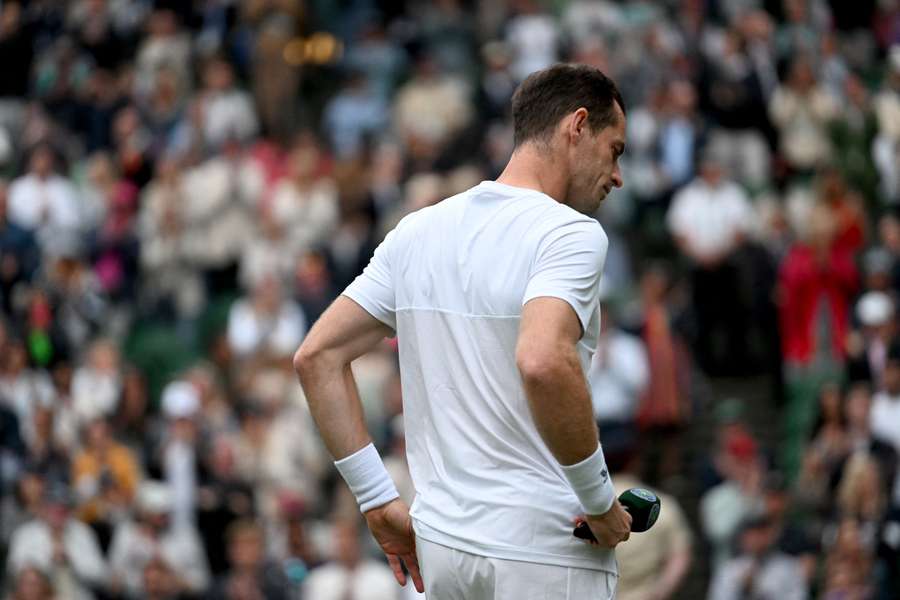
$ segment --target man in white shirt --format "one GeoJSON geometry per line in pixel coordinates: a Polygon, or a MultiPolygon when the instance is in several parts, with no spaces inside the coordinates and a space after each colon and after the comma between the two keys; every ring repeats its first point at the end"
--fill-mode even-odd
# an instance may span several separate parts
{"type": "Polygon", "coordinates": [[[10,221],[30,231],[35,232],[42,246],[52,242],[51,237],[62,235],[67,237],[77,235],[82,224],[81,209],[75,189],[67,179],[55,172],[53,149],[43,145],[34,149],[30,158],[28,173],[14,180],[9,188],[8,212],[10,221]]]}
{"type": "Polygon", "coordinates": [[[708,374],[741,374],[747,363],[747,338],[748,322],[741,285],[741,273],[733,258],[753,228],[754,213],[748,195],[739,185],[728,179],[721,162],[707,150],[700,164],[700,175],[674,195],[667,217],[668,228],[678,249],[691,263],[691,278],[692,300],[697,320],[697,330],[704,333],[698,337],[695,350],[699,363],[708,374]],[[724,339],[724,347],[717,342],[724,339]]]}
{"type": "Polygon", "coordinates": [[[432,599],[461,598],[613,598],[617,570],[613,547],[629,535],[631,518],[618,503],[599,443],[586,376],[599,331],[599,284],[608,238],[591,215],[612,187],[623,185],[617,161],[624,150],[625,108],[615,84],[591,66],[556,65],[526,78],[512,99],[516,149],[500,177],[405,217],[380,245],[368,267],[327,310],[293,358],[314,419],[401,585],[406,581],[400,562],[407,566],[417,589],[432,599]],[[408,460],[417,495],[410,510],[402,501],[367,433],[350,362],[395,332],[398,337],[408,460]],[[590,545],[572,537],[573,519],[583,514],[600,544],[590,545]]]}
{"type": "Polygon", "coordinates": [[[51,482],[48,486],[39,517],[22,525],[15,530],[10,541],[7,571],[12,578],[28,567],[36,567],[48,576],[59,597],[75,600],[92,600],[95,596],[93,591],[102,589],[107,583],[107,566],[93,530],[71,515],[72,497],[67,487],[57,482],[51,482]]]}

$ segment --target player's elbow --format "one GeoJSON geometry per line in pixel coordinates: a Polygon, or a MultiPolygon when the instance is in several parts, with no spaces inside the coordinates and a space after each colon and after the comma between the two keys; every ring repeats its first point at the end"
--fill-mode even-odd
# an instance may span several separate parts
{"type": "Polygon", "coordinates": [[[293,366],[295,371],[302,380],[305,376],[312,372],[321,361],[323,353],[323,351],[308,339],[303,342],[295,353],[293,359],[293,366]]]}
{"type": "Polygon", "coordinates": [[[554,380],[563,369],[562,358],[558,353],[544,349],[524,349],[520,347],[516,353],[516,363],[520,376],[525,384],[545,384],[554,380]]]}

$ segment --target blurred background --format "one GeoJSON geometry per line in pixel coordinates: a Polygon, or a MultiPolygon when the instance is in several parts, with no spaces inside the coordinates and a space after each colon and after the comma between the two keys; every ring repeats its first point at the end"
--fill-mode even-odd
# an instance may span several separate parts
{"type": "MultiPolygon", "coordinates": [[[[374,600],[415,597],[396,585],[313,428],[290,358],[309,327],[367,262],[375,246],[403,215],[498,175],[511,151],[510,96],[527,74],[561,60],[594,64],[619,82],[628,110],[628,150],[622,159],[625,187],[612,193],[597,215],[611,239],[603,285],[603,333],[590,376],[604,447],[618,488],[642,484],[663,493],[662,517],[654,529],[619,547],[619,600],[750,599],[886,600],[900,598],[900,348],[896,312],[900,277],[900,8],[899,0],[435,1],[397,0],[3,0],[0,4],[0,529],[3,598],[180,598],[374,600]]],[[[405,463],[401,396],[395,343],[389,340],[354,365],[371,432],[406,500],[414,494],[405,463]]]]}

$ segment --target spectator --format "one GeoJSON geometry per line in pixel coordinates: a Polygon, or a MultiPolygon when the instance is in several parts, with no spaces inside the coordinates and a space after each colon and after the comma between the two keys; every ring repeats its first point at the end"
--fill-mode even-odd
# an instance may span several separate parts
{"type": "Polygon", "coordinates": [[[874,562],[871,549],[863,542],[858,524],[850,517],[841,522],[826,559],[825,568],[825,579],[822,596],[823,600],[836,600],[840,598],[866,598],[872,595],[872,585],[869,583],[874,562]]]}
{"type": "Polygon", "coordinates": [[[765,517],[757,517],[744,522],[739,535],[740,547],[739,554],[725,564],[715,577],[710,589],[709,600],[738,600],[749,597],[765,600],[803,600],[807,594],[807,587],[804,581],[802,567],[798,560],[781,553],[774,547],[777,531],[770,520],[765,517]]]}
{"type": "Polygon", "coordinates": [[[94,598],[94,591],[102,589],[107,583],[107,568],[96,538],[89,527],[71,516],[72,499],[67,488],[60,484],[47,487],[39,518],[22,525],[13,533],[10,543],[7,570],[11,577],[16,578],[26,568],[35,567],[48,574],[54,588],[61,598],[70,598],[74,600],[89,600],[94,598]]]}
{"type": "Polygon", "coordinates": [[[307,596],[324,600],[336,600],[348,596],[362,600],[386,600],[399,598],[400,591],[388,566],[364,557],[362,549],[358,521],[339,521],[333,524],[334,553],[332,561],[312,572],[306,581],[304,591],[307,596]]]}
{"type": "Polygon", "coordinates": [[[98,418],[111,416],[116,410],[121,391],[120,359],[118,350],[110,340],[98,339],[90,346],[86,363],[75,371],[72,381],[72,396],[73,410],[81,423],[86,423],[98,418]]]}
{"type": "Polygon", "coordinates": [[[276,358],[286,358],[291,356],[307,331],[307,320],[299,306],[288,298],[284,297],[281,284],[272,274],[261,280],[259,284],[254,288],[250,297],[236,302],[230,310],[228,326],[228,337],[231,348],[239,356],[247,357],[255,353],[260,353],[276,358]]]}
{"type": "Polygon", "coordinates": [[[557,60],[559,55],[559,23],[548,14],[542,12],[538,4],[532,0],[518,0],[512,4],[517,14],[507,23],[507,40],[513,55],[511,70],[517,81],[521,81],[530,74],[535,71],[549,66],[557,60]]]}
{"type": "Polygon", "coordinates": [[[71,480],[78,499],[78,516],[84,522],[93,526],[103,549],[108,547],[114,524],[123,517],[134,498],[142,475],[137,460],[130,450],[113,439],[109,420],[101,416],[85,422],[82,449],[73,459],[71,480]]]}
{"type": "Polygon", "coordinates": [[[6,596],[7,600],[54,600],[55,596],[53,587],[48,577],[39,569],[35,567],[25,567],[18,574],[13,584],[10,594],[6,596]]]}
{"type": "Polygon", "coordinates": [[[877,167],[881,180],[880,190],[882,199],[891,204],[896,204],[900,199],[900,168],[900,124],[900,65],[900,45],[893,45],[890,50],[887,65],[887,72],[882,82],[882,87],[873,100],[878,122],[878,133],[872,151],[873,159],[877,167]]]}
{"type": "Polygon", "coordinates": [[[892,446],[896,452],[900,454],[900,347],[894,343],[889,350],[885,365],[883,387],[873,398],[869,420],[872,437],[892,446]]]}
{"type": "Polygon", "coordinates": [[[154,286],[144,286],[144,299],[150,306],[163,308],[157,312],[167,312],[181,318],[197,315],[205,299],[205,295],[196,258],[191,249],[189,237],[192,233],[191,211],[187,205],[190,189],[179,162],[172,156],[163,156],[156,165],[156,176],[145,188],[142,199],[138,225],[141,252],[140,265],[145,277],[154,282],[154,286]]]}
{"type": "Polygon", "coordinates": [[[845,408],[848,436],[850,440],[850,447],[856,452],[866,452],[876,459],[879,465],[881,479],[891,498],[890,503],[895,506],[900,506],[900,487],[898,487],[898,453],[894,446],[888,441],[883,440],[874,434],[872,424],[874,420],[871,413],[872,401],[871,391],[868,385],[864,383],[858,383],[848,391],[845,408]]]}
{"type": "Polygon", "coordinates": [[[828,128],[831,122],[837,115],[837,105],[826,89],[817,84],[815,72],[808,59],[802,56],[794,59],[791,64],[787,81],[776,90],[770,104],[770,111],[772,120],[778,129],[781,152],[790,167],[796,172],[806,174],[829,159],[831,151],[828,135],[828,128]]]}
{"type": "Polygon", "coordinates": [[[596,349],[588,376],[594,407],[594,416],[598,420],[604,443],[609,443],[611,435],[618,438],[617,434],[633,436],[639,400],[646,389],[650,377],[646,348],[641,339],[626,333],[617,326],[612,308],[608,302],[601,304],[601,311],[604,316],[601,320],[601,330],[596,349]]]}
{"type": "Polygon", "coordinates": [[[725,480],[708,491],[700,499],[700,518],[704,534],[712,545],[714,572],[719,573],[719,568],[723,569],[731,556],[731,551],[738,536],[742,522],[762,509],[762,488],[765,471],[756,441],[746,433],[736,429],[728,438],[721,466],[725,480]]]}
{"type": "Polygon", "coordinates": [[[286,240],[291,244],[293,256],[326,241],[334,232],[339,216],[338,197],[334,182],[323,172],[323,156],[315,141],[303,135],[296,143],[287,156],[287,176],[276,185],[272,192],[269,208],[271,220],[283,229],[286,240]]]}
{"type": "MultiPolygon", "coordinates": [[[[681,508],[676,499],[666,494],[659,494],[661,502],[665,507],[655,525],[643,535],[635,535],[617,547],[617,559],[621,565],[616,595],[621,600],[667,600],[678,597],[677,592],[690,569],[692,540],[691,532],[681,508]]],[[[623,490],[636,487],[645,488],[645,484],[635,477],[636,457],[633,446],[613,453],[608,461],[618,488],[623,490]]]]}
{"type": "Polygon", "coordinates": [[[848,351],[852,359],[848,369],[855,378],[871,381],[877,390],[882,386],[888,352],[896,331],[895,305],[891,296],[881,291],[869,291],[861,296],[855,305],[855,314],[862,330],[849,337],[848,351]]]}
{"type": "Polygon", "coordinates": [[[220,148],[228,141],[245,142],[257,134],[259,126],[252,98],[247,92],[243,91],[235,85],[235,77],[233,68],[224,58],[214,57],[204,66],[203,73],[204,88],[201,93],[205,140],[208,147],[216,149],[220,148]]]}
{"type": "Polygon", "coordinates": [[[237,469],[235,444],[226,436],[220,435],[213,440],[205,458],[204,479],[200,482],[197,493],[198,511],[198,528],[203,538],[203,543],[212,573],[216,576],[223,574],[227,569],[226,534],[231,524],[241,519],[251,518],[255,510],[254,490],[248,481],[241,477],[237,469]]]}
{"type": "Polygon", "coordinates": [[[746,193],[734,183],[726,179],[722,165],[713,156],[706,154],[700,165],[700,176],[674,196],[667,217],[669,229],[680,252],[688,259],[691,270],[692,293],[698,328],[702,333],[697,342],[696,353],[701,366],[710,374],[737,373],[746,368],[747,356],[745,334],[748,323],[742,305],[745,301],[741,292],[739,267],[733,260],[752,228],[752,210],[746,193]],[[716,339],[725,340],[719,346],[713,344],[716,339]]]}
{"type": "Polygon", "coordinates": [[[679,439],[680,430],[688,423],[691,414],[690,397],[691,375],[690,354],[676,328],[670,304],[671,276],[661,264],[649,266],[640,279],[640,295],[643,311],[641,327],[642,339],[647,354],[648,378],[647,386],[641,398],[637,414],[637,423],[641,431],[652,440],[652,453],[658,457],[657,477],[661,480],[677,476],[682,472],[682,445],[679,439]]]}
{"type": "Polygon", "coordinates": [[[284,574],[279,565],[272,563],[265,558],[265,541],[263,529],[254,520],[241,520],[232,524],[226,533],[230,570],[217,580],[208,597],[211,599],[238,600],[249,597],[263,597],[269,600],[281,600],[286,598],[286,582],[284,574]]]}
{"type": "Polygon", "coordinates": [[[11,338],[4,346],[4,356],[0,357],[0,398],[15,414],[19,425],[21,437],[27,441],[35,438],[33,428],[35,411],[41,407],[50,408],[56,400],[55,391],[51,380],[43,370],[29,368],[27,351],[23,341],[11,338]]]}
{"type": "Polygon", "coordinates": [[[407,147],[413,159],[427,163],[434,161],[439,153],[452,137],[470,124],[474,112],[468,100],[470,92],[465,82],[457,76],[441,73],[432,57],[424,55],[417,58],[414,76],[398,90],[394,103],[393,125],[397,134],[407,147]],[[421,114],[429,114],[429,119],[421,120],[421,114]]]}
{"type": "Polygon", "coordinates": [[[0,181],[0,304],[6,313],[12,313],[12,295],[18,283],[30,281],[39,264],[39,251],[33,235],[30,231],[16,224],[9,219],[8,204],[8,184],[4,181],[0,181]]]}
{"type": "Polygon", "coordinates": [[[836,225],[830,213],[820,205],[811,214],[806,239],[795,244],[789,251],[780,268],[779,281],[781,290],[780,315],[782,350],[787,366],[788,407],[784,461],[789,474],[795,474],[800,461],[800,450],[813,424],[816,395],[819,389],[842,365],[845,358],[844,342],[848,329],[848,307],[857,285],[857,273],[850,254],[835,244],[836,225]]]}
{"type": "Polygon", "coordinates": [[[109,553],[113,579],[128,598],[143,598],[150,593],[145,587],[148,582],[154,587],[157,583],[152,579],[171,577],[168,586],[170,595],[198,596],[205,591],[209,583],[209,571],[199,536],[193,527],[174,525],[170,517],[173,498],[170,490],[163,482],[145,481],[139,488],[136,499],[135,517],[119,524],[114,533],[109,553]],[[147,573],[148,569],[163,569],[162,573],[147,573]]]}
{"type": "Polygon", "coordinates": [[[148,96],[158,83],[157,78],[167,71],[174,73],[181,86],[189,86],[191,82],[191,41],[186,32],[180,30],[177,15],[171,10],[163,8],[154,11],[147,20],[148,34],[143,40],[137,52],[135,81],[139,95],[148,96]]]}
{"type": "Polygon", "coordinates": [[[192,526],[195,521],[197,481],[199,468],[197,415],[199,410],[199,398],[196,388],[190,383],[183,381],[176,381],[167,385],[162,394],[162,412],[165,419],[165,429],[158,452],[159,470],[171,490],[172,498],[172,521],[177,526],[192,526]]]}
{"type": "Polygon", "coordinates": [[[53,238],[61,236],[71,240],[81,232],[81,208],[74,188],[66,178],[56,173],[54,152],[49,146],[41,145],[32,150],[29,162],[29,172],[13,181],[9,189],[8,204],[8,217],[10,221],[27,230],[34,232],[44,250],[53,244],[53,238]]]}
{"type": "Polygon", "coordinates": [[[367,138],[376,136],[387,124],[389,115],[388,108],[383,99],[371,85],[362,72],[351,72],[346,77],[346,81],[343,87],[333,98],[325,109],[323,117],[325,126],[330,135],[331,146],[339,159],[348,159],[359,153],[363,149],[363,145],[367,138]]]}

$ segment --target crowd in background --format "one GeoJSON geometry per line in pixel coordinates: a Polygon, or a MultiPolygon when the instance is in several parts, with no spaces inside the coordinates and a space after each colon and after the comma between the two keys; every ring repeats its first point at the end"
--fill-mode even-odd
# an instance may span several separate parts
{"type": "MultiPolygon", "coordinates": [[[[642,484],[666,492],[659,524],[619,547],[620,600],[677,599],[691,572],[708,574],[710,600],[768,599],[885,600],[900,596],[900,346],[896,311],[900,288],[900,5],[896,0],[571,0],[404,0],[5,0],[0,3],[0,432],[0,547],[5,552],[2,594],[9,599],[178,598],[382,600],[414,596],[395,584],[316,434],[290,359],[311,324],[366,264],[375,246],[402,216],[497,176],[513,150],[509,98],[527,74],[561,60],[597,65],[619,83],[628,114],[627,151],[621,160],[625,187],[612,193],[597,215],[611,239],[602,290],[603,331],[589,378],[604,447],[618,488],[642,484]],[[713,393],[721,380],[750,382],[770,413],[767,423],[753,422],[761,407],[713,393]],[[697,438],[710,442],[699,453],[688,449],[697,438]]],[[[353,365],[371,432],[406,501],[415,496],[404,459],[401,392],[395,342],[388,340],[353,365]]]]}

